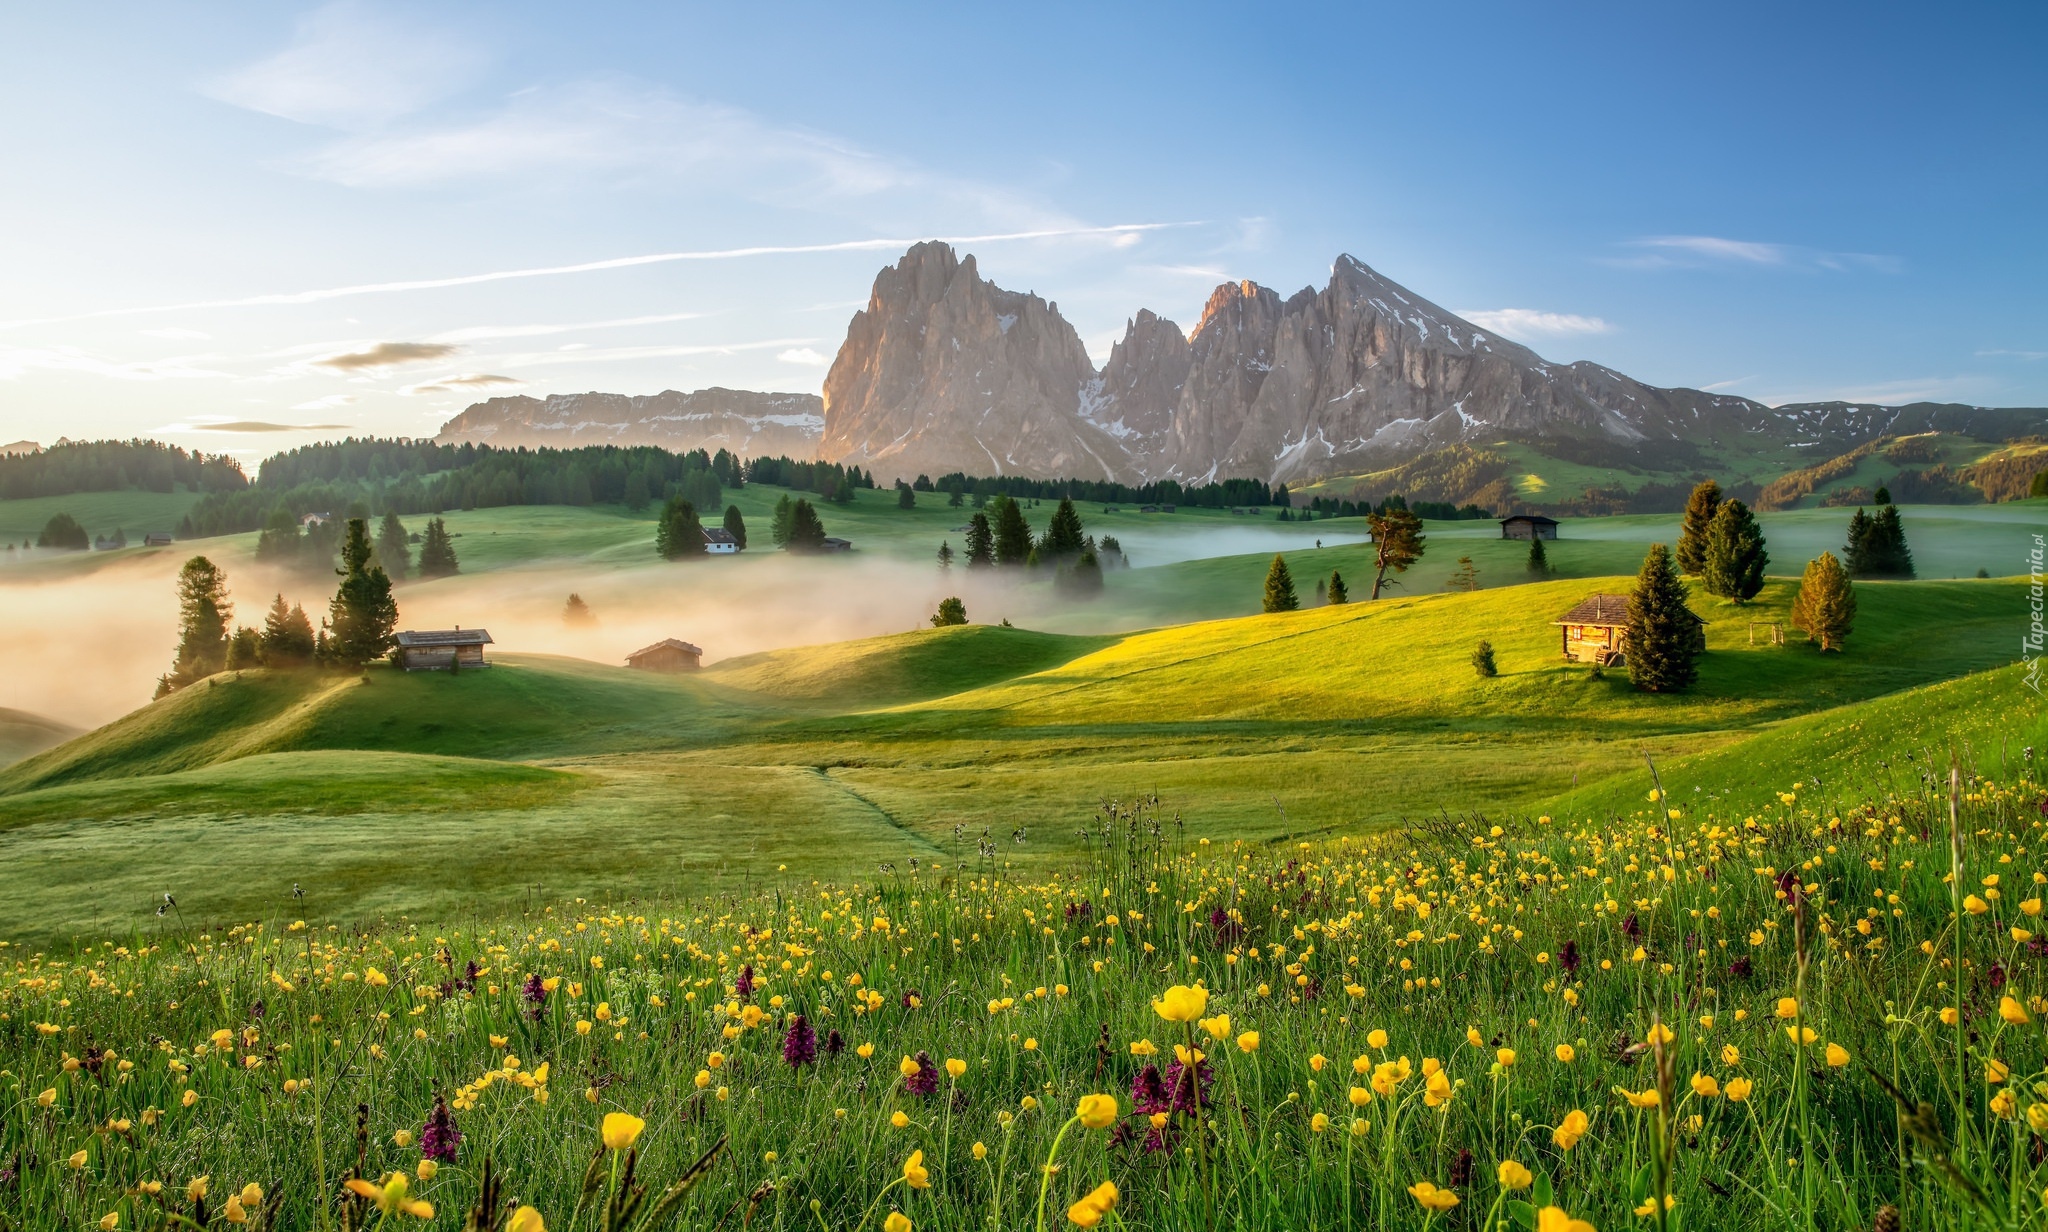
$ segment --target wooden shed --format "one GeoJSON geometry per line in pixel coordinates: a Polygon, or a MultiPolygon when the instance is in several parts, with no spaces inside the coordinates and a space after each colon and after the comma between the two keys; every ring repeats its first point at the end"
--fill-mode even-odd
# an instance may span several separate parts
{"type": "Polygon", "coordinates": [[[627,666],[634,669],[662,672],[696,671],[701,667],[702,648],[670,637],[636,651],[626,657],[627,666]]]}
{"type": "Polygon", "coordinates": [[[394,657],[399,666],[408,671],[484,668],[490,666],[484,657],[483,647],[494,642],[486,630],[457,628],[449,630],[401,631],[395,635],[397,646],[394,657]]]}
{"type": "Polygon", "coordinates": [[[1558,522],[1546,516],[1531,514],[1518,514],[1499,520],[1503,539],[1531,540],[1535,539],[1556,540],[1558,522]]]}
{"type": "MultiPolygon", "coordinates": [[[[1621,664],[1626,661],[1629,595],[1595,594],[1583,600],[1553,622],[1561,628],[1562,653],[1567,662],[1592,663],[1603,667],[1621,664]]],[[[1686,615],[1693,625],[1697,651],[1705,648],[1704,622],[1687,608],[1686,615]]]]}

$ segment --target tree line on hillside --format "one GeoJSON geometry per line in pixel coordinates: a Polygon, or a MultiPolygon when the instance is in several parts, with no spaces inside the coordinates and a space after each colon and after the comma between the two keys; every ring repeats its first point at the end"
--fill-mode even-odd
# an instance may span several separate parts
{"type": "MultiPolygon", "coordinates": [[[[282,508],[275,510],[258,536],[254,555],[259,564],[318,575],[328,572],[343,545],[347,526],[358,520],[368,523],[367,511],[359,505],[345,518],[301,521],[282,508]]],[[[409,532],[396,512],[387,512],[379,522],[373,549],[377,562],[395,582],[415,576],[424,579],[452,576],[461,570],[452,537],[441,517],[429,518],[420,532],[409,532]],[[412,545],[420,545],[415,561],[412,545]]]]}
{"type": "MultiPolygon", "coordinates": [[[[1102,594],[1105,569],[1129,566],[1116,538],[1107,535],[1099,542],[1087,531],[1073,499],[1060,499],[1042,534],[1034,536],[1022,499],[998,494],[968,519],[962,559],[967,570],[1014,570],[1027,575],[1049,573],[1058,592],[1082,600],[1102,594]]],[[[937,560],[942,572],[950,570],[956,558],[949,539],[938,549],[937,560]]]]}
{"type": "Polygon", "coordinates": [[[1260,479],[1229,479],[1189,488],[1171,479],[1140,485],[1071,478],[1037,479],[1020,476],[972,476],[956,471],[934,479],[922,474],[905,485],[912,493],[945,494],[948,507],[960,508],[971,500],[974,508],[982,508],[999,495],[1014,500],[1063,500],[1098,504],[1183,505],[1202,508],[1217,508],[1288,505],[1290,498],[1285,484],[1270,486],[1260,479]]]}
{"type": "Polygon", "coordinates": [[[171,669],[158,679],[155,697],[160,698],[191,687],[219,673],[261,667],[284,668],[316,666],[355,671],[394,649],[398,613],[391,578],[363,519],[350,519],[340,536],[340,581],[317,631],[303,607],[278,594],[266,612],[261,628],[233,626],[234,608],[225,571],[204,556],[192,556],[181,569],[177,583],[180,616],[179,639],[171,669]]]}
{"type": "Polygon", "coordinates": [[[239,463],[226,455],[209,455],[150,440],[136,439],[125,441],[64,442],[36,453],[0,455],[0,498],[9,500],[108,491],[143,491],[169,493],[182,488],[193,492],[224,493],[242,490],[250,484],[239,463]]]}

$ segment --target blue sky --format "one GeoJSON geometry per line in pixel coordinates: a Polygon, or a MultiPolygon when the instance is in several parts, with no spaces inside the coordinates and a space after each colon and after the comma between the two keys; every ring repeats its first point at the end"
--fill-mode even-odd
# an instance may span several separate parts
{"type": "Polygon", "coordinates": [[[1653,383],[1718,388],[1772,403],[1831,398],[2048,406],[2048,7],[2032,5],[1560,4],[906,6],[871,4],[212,4],[17,8],[0,51],[0,440],[142,434],[251,455],[345,431],[422,435],[481,395],[726,386],[814,392],[877,268],[918,236],[991,237],[962,245],[998,283],[1056,299],[1098,362],[1140,306],[1191,325],[1216,282],[1248,277],[1286,292],[1325,281],[1333,257],[1347,251],[1418,292],[1561,360],[1594,359],[1653,383]],[[307,431],[220,431],[252,421],[307,431]]]}

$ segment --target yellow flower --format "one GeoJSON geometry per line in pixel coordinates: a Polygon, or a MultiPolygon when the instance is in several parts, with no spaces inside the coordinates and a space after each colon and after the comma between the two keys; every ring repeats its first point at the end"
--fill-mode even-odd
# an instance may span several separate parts
{"type": "Polygon", "coordinates": [[[89,1156],[86,1150],[81,1149],[70,1156],[68,1162],[70,1167],[74,1170],[81,1170],[85,1168],[89,1160],[89,1156]]]}
{"type": "Polygon", "coordinates": [[[1376,1050],[1382,1050],[1387,1047],[1389,1040],[1387,1033],[1381,1029],[1375,1029],[1368,1034],[1367,1039],[1368,1046],[1376,1050]]]}
{"type": "Polygon", "coordinates": [[[1723,1093],[1717,1080],[1711,1075],[1696,1073],[1690,1078],[1690,1084],[1694,1092],[1702,1098],[1714,1098],[1719,1096],[1723,1093]]]}
{"type": "Polygon", "coordinates": [[[188,1108],[193,1106],[198,1102],[199,1098],[197,1090],[187,1088],[180,1100],[182,1106],[188,1108]]]}
{"type": "Polygon", "coordinates": [[[899,1063],[899,1073],[905,1078],[912,1078],[918,1075],[921,1069],[920,1065],[912,1056],[904,1055],[899,1063]]]}
{"type": "Polygon", "coordinates": [[[1995,1085],[2006,1081],[2010,1072],[2009,1067],[2004,1063],[1995,1059],[1986,1061],[1985,1070],[1985,1080],[1987,1084],[1995,1085]]]}
{"type": "Polygon", "coordinates": [[[373,966],[365,970],[363,977],[364,983],[372,987],[384,987],[389,985],[389,979],[385,974],[373,966]]]}
{"type": "Polygon", "coordinates": [[[1512,1048],[1501,1048],[1496,1051],[1496,1062],[1503,1068],[1511,1067],[1516,1063],[1517,1053],[1512,1048]]]}
{"type": "Polygon", "coordinates": [[[2017,1107],[2016,1099],[2010,1089],[2002,1090],[1990,1101],[1989,1106],[1994,1113],[2002,1119],[2011,1119],[2016,1115],[2017,1107]]]}
{"type": "Polygon", "coordinates": [[[1553,1143],[1562,1151],[1570,1151],[1588,1132],[1590,1125],[1590,1118],[1584,1111],[1574,1109],[1569,1112],[1554,1130],[1552,1136],[1553,1143]]]}
{"type": "Polygon", "coordinates": [[[1776,1017],[1783,1019],[1791,1019],[1797,1017],[1799,1013],[1799,1004],[1796,998],[1790,997],[1784,997],[1777,1002],[1774,1012],[1776,1017]]]}
{"type": "Polygon", "coordinates": [[[223,1207],[223,1217],[226,1222],[233,1225],[244,1224],[248,1222],[248,1216],[245,1208],[238,1195],[231,1195],[226,1200],[223,1207]]]}
{"type": "Polygon", "coordinates": [[[1738,1077],[1730,1080],[1726,1087],[1726,1097],[1732,1101],[1739,1102],[1746,1100],[1750,1095],[1753,1089],[1753,1084],[1750,1079],[1738,1077]]]}
{"type": "Polygon", "coordinates": [[[1573,1218],[1560,1208],[1555,1206],[1548,1206],[1537,1213],[1537,1232],[1597,1232],[1590,1222],[1573,1218]]]}
{"type": "MultiPolygon", "coordinates": [[[[1309,1063],[1312,1071],[1319,1073],[1323,1071],[1330,1061],[1324,1054],[1316,1053],[1309,1058],[1309,1063]]],[[[50,1093],[54,1097],[54,1091],[50,1093]]]]}
{"type": "Polygon", "coordinates": [[[1722,1046],[1720,1055],[1722,1062],[1727,1066],[1732,1068],[1738,1066],[1741,1061],[1741,1054],[1739,1048],[1732,1044],[1722,1046]]]}
{"type": "Polygon", "coordinates": [[[1087,1129],[1106,1129],[1115,1122],[1119,1114],[1118,1102],[1115,1096],[1106,1094],[1088,1094],[1079,1099],[1076,1116],[1087,1129]]]}
{"type": "Polygon", "coordinates": [[[907,1128],[910,1124],[910,1120],[905,1112],[898,1110],[891,1115],[891,1123],[894,1128],[901,1129],[907,1128]]]}
{"type": "Polygon", "coordinates": [[[1675,1038],[1675,1034],[1668,1025],[1660,1021],[1653,1024],[1646,1036],[1646,1042],[1655,1045],[1671,1043],[1675,1038]]]}
{"type": "Polygon", "coordinates": [[[1851,1059],[1850,1053],[1837,1043],[1831,1042],[1826,1045],[1825,1054],[1826,1063],[1831,1067],[1838,1068],[1847,1066],[1851,1059]]]}
{"type": "Polygon", "coordinates": [[[884,1222],[884,1232],[912,1232],[912,1223],[908,1217],[899,1212],[892,1211],[884,1222]]]}
{"type": "Polygon", "coordinates": [[[2004,995],[2001,1000],[1999,1010],[2001,1018],[2008,1023],[2015,1026],[2027,1024],[2031,1019],[2029,1012],[2017,999],[2010,995],[2004,995]]]}
{"type": "Polygon", "coordinates": [[[1817,1039],[1817,1033],[1812,1027],[1798,1026],[1789,1026],[1785,1028],[1786,1035],[1797,1044],[1807,1045],[1814,1043],[1817,1039]]]}
{"type": "Polygon", "coordinates": [[[422,1159],[417,1166],[416,1173],[418,1179],[424,1182],[433,1180],[438,1170],[438,1163],[431,1159],[422,1159]]]}
{"type": "Polygon", "coordinates": [[[1362,1108],[1371,1103],[1373,1098],[1371,1091],[1366,1088],[1354,1086],[1349,1088],[1348,1097],[1352,1106],[1362,1108]]]}
{"type": "Polygon", "coordinates": [[[1407,1190],[1426,1211],[1438,1212],[1450,1210],[1459,1204],[1459,1199],[1455,1193],[1449,1190],[1439,1188],[1429,1181],[1419,1181],[1407,1190]]]}
{"type": "Polygon", "coordinates": [[[1225,1039],[1230,1035],[1232,1023],[1229,1015],[1225,1014],[1201,1020],[1198,1025],[1209,1037],[1219,1041],[1225,1039]]]}
{"type": "Polygon", "coordinates": [[[964,1059],[950,1058],[945,1062],[945,1067],[949,1075],[956,1080],[966,1073],[968,1067],[964,1059]]]}
{"type": "Polygon", "coordinates": [[[546,1232],[544,1218],[538,1210],[531,1206],[520,1206],[509,1218],[504,1226],[506,1232],[546,1232]]]}
{"type": "Polygon", "coordinates": [[[1156,1055],[1158,1048],[1148,1038],[1133,1042],[1129,1046],[1129,1051],[1131,1055],[1139,1057],[1147,1057],[1156,1055]]]}
{"type": "Polygon", "coordinates": [[[923,1153],[920,1149],[912,1152],[903,1165],[902,1172],[905,1181],[912,1189],[928,1189],[931,1183],[929,1171],[922,1165],[923,1153]]]}
{"type": "Polygon", "coordinates": [[[431,1219],[435,1211],[431,1204],[410,1197],[408,1180],[404,1173],[393,1172],[382,1185],[359,1178],[350,1179],[345,1185],[350,1191],[375,1203],[382,1214],[388,1216],[403,1214],[420,1219],[431,1219]]]}
{"type": "Polygon", "coordinates": [[[1657,1108],[1661,1102],[1661,1093],[1654,1087],[1646,1089],[1640,1093],[1617,1087],[1616,1091],[1624,1097],[1631,1106],[1641,1109],[1657,1108]]]}
{"type": "Polygon", "coordinates": [[[1554,1050],[1555,1057],[1560,1063],[1569,1064],[1575,1062],[1576,1052],[1571,1044],[1558,1044],[1554,1050]]]}
{"type": "Polygon", "coordinates": [[[988,1154],[988,1148],[984,1142],[977,1140],[971,1147],[973,1157],[978,1161],[986,1159],[988,1154]]]}
{"type": "Polygon", "coordinates": [[[1095,1227],[1117,1204],[1120,1194],[1113,1183],[1106,1181],[1069,1207],[1068,1220],[1077,1226],[1086,1229],[1095,1227]]]}
{"type": "Polygon", "coordinates": [[[856,1055],[862,1059],[871,1059],[875,1051],[875,1046],[871,1043],[863,1043],[856,1048],[856,1055]]]}
{"type": "MultiPolygon", "coordinates": [[[[1634,1214],[1643,1217],[1649,1217],[1657,1214],[1657,1201],[1653,1194],[1634,1209],[1634,1214]]],[[[1664,1210],[1671,1210],[1676,1204],[1676,1198],[1672,1195],[1667,1195],[1664,1200],[1664,1210]]]]}
{"type": "Polygon", "coordinates": [[[1161,999],[1153,1002],[1153,1007],[1160,1017],[1171,1022],[1194,1022],[1201,1017],[1206,1009],[1209,991],[1199,986],[1176,985],[1169,988],[1161,999]]]}
{"type": "Polygon", "coordinates": [[[1466,1039],[1472,1047],[1478,1048],[1485,1046],[1485,1039],[1475,1027],[1468,1027],[1466,1039]]]}
{"type": "Polygon", "coordinates": [[[2038,1134],[2048,1134],[2048,1104],[2032,1103],[2026,1108],[2026,1118],[2031,1128],[2038,1134]]]}
{"type": "Polygon", "coordinates": [[[1529,1187],[1533,1182],[1533,1174],[1525,1167],[1513,1159],[1500,1162],[1498,1170],[1498,1177],[1501,1187],[1511,1190],[1519,1190],[1529,1187]]]}
{"type": "Polygon", "coordinates": [[[1989,910],[1988,904],[1981,898],[1973,894],[1966,897],[1963,904],[1965,910],[1969,913],[1975,915],[1981,915],[1989,910]]]}
{"type": "Polygon", "coordinates": [[[196,1203],[206,1197],[210,1187],[210,1175],[200,1175],[189,1179],[186,1189],[186,1200],[191,1203],[196,1203]]]}
{"type": "Polygon", "coordinates": [[[1327,1130],[1331,1122],[1330,1118],[1326,1113],[1317,1112],[1311,1119],[1310,1125],[1312,1132],[1321,1133],[1327,1130]]]}
{"type": "Polygon", "coordinates": [[[631,1149],[644,1129],[646,1122],[641,1118],[622,1112],[613,1112],[605,1115],[602,1122],[601,1134],[604,1145],[611,1150],[620,1151],[631,1149]]]}
{"type": "Polygon", "coordinates": [[[106,1213],[100,1220],[98,1226],[105,1232],[112,1232],[119,1227],[119,1211],[106,1213]]]}
{"type": "Polygon", "coordinates": [[[1260,1045],[1260,1034],[1254,1030],[1241,1033],[1237,1038],[1236,1043],[1240,1051],[1247,1054],[1256,1052],[1260,1045]]]}

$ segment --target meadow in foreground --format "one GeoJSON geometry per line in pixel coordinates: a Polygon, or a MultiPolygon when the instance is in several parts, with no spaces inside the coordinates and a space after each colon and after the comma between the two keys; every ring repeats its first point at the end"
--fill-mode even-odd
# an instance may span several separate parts
{"type": "Polygon", "coordinates": [[[2048,1125],[2042,913],[2048,800],[2028,764],[2014,782],[1930,771],[1906,794],[1849,802],[1788,782],[1771,811],[1718,817],[1652,792],[1632,818],[1457,821],[1314,847],[1191,842],[1154,804],[1106,805],[1086,832],[1087,862],[1026,880],[1005,864],[1006,835],[968,836],[963,861],[885,866],[859,884],[789,884],[759,897],[542,909],[520,918],[354,931],[282,920],[202,933],[166,903],[159,930],[61,957],[17,955],[0,996],[0,1211],[20,1228],[825,1228],[1541,1228],[1994,1228],[2042,1226],[2048,1125]]]}

